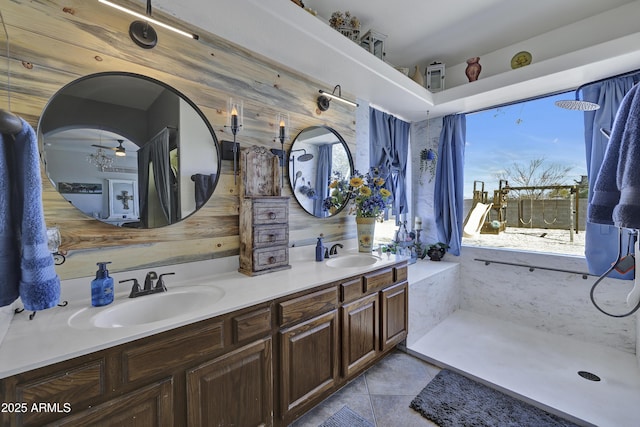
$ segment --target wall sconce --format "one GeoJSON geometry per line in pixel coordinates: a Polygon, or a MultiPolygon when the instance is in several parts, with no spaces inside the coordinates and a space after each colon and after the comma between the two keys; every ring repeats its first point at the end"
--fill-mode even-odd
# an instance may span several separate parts
{"type": "Polygon", "coordinates": [[[133,21],[129,28],[129,34],[132,40],[139,46],[146,49],[150,49],[156,46],[158,40],[156,30],[149,24],[152,23],[172,31],[184,36],[197,40],[200,38],[197,34],[189,33],[154,19],[151,17],[152,11],[151,0],[147,0],[146,9],[146,15],[141,14],[125,7],[119,5],[107,0],[99,0],[99,2],[129,14],[141,20],[133,21]]]}
{"type": "Polygon", "coordinates": [[[225,127],[229,127],[233,135],[233,147],[234,175],[234,185],[236,182],[238,153],[239,149],[236,139],[237,134],[243,125],[243,104],[242,100],[238,101],[230,97],[228,101],[227,112],[228,112],[227,123],[225,127]]]}
{"type": "Polygon", "coordinates": [[[319,91],[320,95],[317,99],[317,105],[320,111],[327,111],[329,108],[331,99],[334,99],[355,107],[358,107],[358,104],[342,97],[341,92],[341,85],[336,85],[331,94],[321,89],[319,91]],[[338,95],[335,94],[336,90],[338,90],[338,95]]]}
{"type": "Polygon", "coordinates": [[[290,135],[290,120],[289,113],[277,113],[275,123],[277,124],[275,132],[276,132],[276,141],[280,140],[281,146],[280,160],[281,170],[281,190],[284,185],[285,163],[284,159],[285,155],[284,146],[284,142],[289,139],[290,135]]]}

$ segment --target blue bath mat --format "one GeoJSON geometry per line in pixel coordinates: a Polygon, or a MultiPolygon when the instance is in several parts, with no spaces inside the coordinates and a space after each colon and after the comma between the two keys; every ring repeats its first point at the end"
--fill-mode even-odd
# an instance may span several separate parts
{"type": "Polygon", "coordinates": [[[424,417],[436,423],[441,427],[479,426],[488,427],[520,427],[524,426],[547,427],[579,427],[573,423],[543,410],[453,372],[445,369],[440,372],[418,395],[409,406],[420,413],[424,417]]]}
{"type": "Polygon", "coordinates": [[[329,418],[322,423],[319,427],[374,427],[372,423],[367,420],[356,413],[347,406],[343,406],[342,408],[329,418]]]}

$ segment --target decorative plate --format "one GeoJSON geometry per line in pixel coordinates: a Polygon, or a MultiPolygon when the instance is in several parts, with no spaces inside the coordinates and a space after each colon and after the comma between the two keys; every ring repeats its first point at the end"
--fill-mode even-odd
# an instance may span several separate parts
{"type": "Polygon", "coordinates": [[[511,68],[514,69],[529,65],[532,61],[532,56],[529,52],[525,51],[522,51],[517,53],[512,57],[511,62],[511,68]]]}

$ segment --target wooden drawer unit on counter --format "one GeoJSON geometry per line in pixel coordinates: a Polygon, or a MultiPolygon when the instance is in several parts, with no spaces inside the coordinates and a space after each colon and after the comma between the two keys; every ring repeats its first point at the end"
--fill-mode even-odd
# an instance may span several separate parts
{"type": "Polygon", "coordinates": [[[250,197],[241,199],[240,212],[240,257],[239,261],[240,265],[239,271],[248,275],[256,275],[289,268],[288,259],[288,197],[280,197],[271,196],[267,197],[250,197]]]}
{"type": "Polygon", "coordinates": [[[239,271],[244,274],[252,276],[290,268],[288,252],[289,232],[289,198],[281,196],[279,158],[264,147],[253,146],[249,148],[242,148],[240,158],[241,173],[240,188],[240,242],[239,271]]]}

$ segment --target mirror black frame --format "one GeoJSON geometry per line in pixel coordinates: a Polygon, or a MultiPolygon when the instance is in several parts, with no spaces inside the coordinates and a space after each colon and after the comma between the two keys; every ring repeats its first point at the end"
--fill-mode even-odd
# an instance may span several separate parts
{"type": "MultiPolygon", "coordinates": [[[[295,150],[295,143],[303,132],[315,129],[324,129],[329,132],[331,132],[342,145],[346,153],[349,164],[350,171],[349,171],[350,177],[354,175],[355,168],[352,155],[348,145],[342,136],[334,129],[325,125],[317,125],[315,126],[310,126],[303,129],[299,132],[293,140],[287,155],[287,166],[291,161],[291,152],[295,150]]],[[[337,209],[334,213],[330,214],[329,213],[325,216],[318,216],[306,209],[300,201],[298,197],[295,193],[295,189],[292,182],[292,178],[288,172],[288,180],[290,189],[293,197],[304,212],[316,218],[324,219],[338,215],[349,203],[350,197],[346,198],[345,203],[337,209]]],[[[289,171],[288,165],[286,170],[289,171]]]]}
{"type": "MultiPolygon", "coordinates": [[[[45,136],[43,129],[43,119],[47,110],[58,96],[62,94],[71,87],[87,80],[94,78],[114,76],[119,77],[129,77],[146,81],[160,86],[165,90],[169,91],[188,104],[197,114],[205,125],[212,138],[216,153],[216,171],[214,180],[211,187],[211,192],[207,200],[211,198],[218,184],[221,172],[221,147],[212,125],[202,111],[192,100],[179,90],[168,84],[152,77],[136,73],[121,71],[110,71],[91,74],[80,77],[66,84],[51,96],[44,107],[40,116],[37,131],[40,156],[45,168],[45,174],[56,190],[58,189],[49,176],[47,169],[47,164],[44,152],[45,136]]],[[[178,223],[187,219],[199,210],[197,206],[192,212],[175,222],[165,225],[168,226],[178,223]]],[[[88,217],[95,219],[103,224],[114,225],[93,217],[78,209],[81,212],[88,217]]],[[[138,229],[145,230],[164,227],[160,226],[158,227],[146,227],[138,229]]],[[[113,131],[113,129],[104,129],[106,130],[113,131]]]]}

